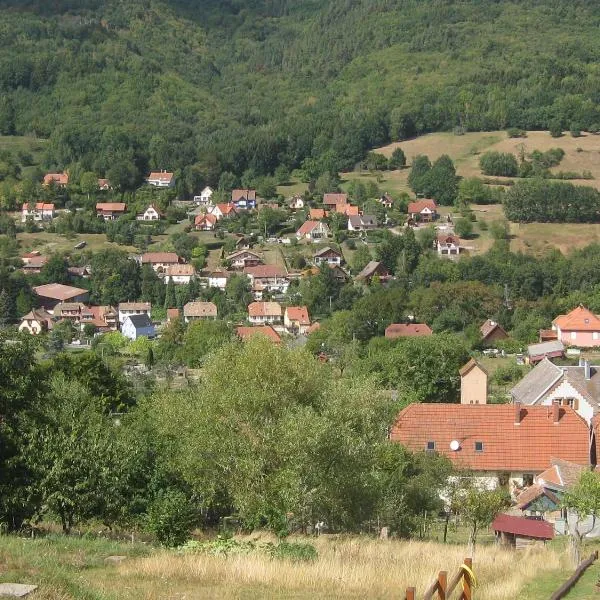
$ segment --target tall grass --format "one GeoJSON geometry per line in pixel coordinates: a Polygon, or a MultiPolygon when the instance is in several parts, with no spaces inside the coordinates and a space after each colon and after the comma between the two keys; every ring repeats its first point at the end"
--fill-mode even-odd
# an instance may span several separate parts
{"type": "MultiPolygon", "coordinates": [[[[118,567],[119,574],[127,578],[157,579],[190,584],[197,584],[211,590],[210,598],[237,598],[253,590],[264,590],[262,597],[327,598],[358,597],[381,598],[401,598],[407,586],[416,586],[419,596],[434,581],[439,570],[448,570],[450,578],[462,563],[466,552],[464,547],[425,542],[382,541],[358,538],[336,539],[325,536],[314,541],[320,556],[314,563],[295,563],[273,560],[261,555],[239,555],[224,557],[201,555],[181,555],[163,552],[123,564],[118,567]]],[[[568,567],[568,555],[550,547],[532,548],[517,553],[492,546],[483,546],[476,549],[473,568],[478,581],[477,600],[514,600],[527,582],[548,572],[568,567]]]]}

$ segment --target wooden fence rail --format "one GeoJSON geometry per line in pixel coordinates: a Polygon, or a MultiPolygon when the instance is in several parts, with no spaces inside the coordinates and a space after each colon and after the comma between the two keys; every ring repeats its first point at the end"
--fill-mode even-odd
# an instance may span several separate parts
{"type": "Polygon", "coordinates": [[[581,562],[571,577],[551,596],[550,600],[560,600],[565,597],[574,586],[586,570],[590,566],[598,559],[598,551],[595,551],[586,561],[581,562]]]}
{"type": "MultiPolygon", "coordinates": [[[[472,558],[465,558],[464,562],[455,575],[448,584],[448,575],[446,571],[440,571],[437,580],[432,583],[423,596],[423,600],[450,600],[451,596],[461,582],[462,584],[461,594],[457,598],[460,600],[472,600],[474,582],[472,576],[472,558]]],[[[405,600],[417,600],[416,595],[416,590],[413,586],[406,589],[405,600]]]]}

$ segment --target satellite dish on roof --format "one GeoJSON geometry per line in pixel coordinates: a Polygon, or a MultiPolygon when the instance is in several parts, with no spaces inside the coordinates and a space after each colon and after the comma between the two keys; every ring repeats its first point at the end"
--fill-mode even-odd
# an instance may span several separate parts
{"type": "Polygon", "coordinates": [[[455,440],[452,440],[450,443],[450,449],[453,451],[457,451],[460,447],[460,445],[459,441],[455,440]]]}

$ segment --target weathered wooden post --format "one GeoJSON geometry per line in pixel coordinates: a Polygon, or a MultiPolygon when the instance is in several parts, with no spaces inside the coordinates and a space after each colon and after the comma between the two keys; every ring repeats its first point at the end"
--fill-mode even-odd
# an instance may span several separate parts
{"type": "Polygon", "coordinates": [[[407,587],[405,600],[416,600],[416,591],[414,587],[409,587],[411,588],[408,588],[407,587]]]}
{"type": "Polygon", "coordinates": [[[439,600],[446,600],[447,582],[447,571],[440,571],[438,575],[438,596],[439,600]]]}
{"type": "MultiPolygon", "coordinates": [[[[473,584],[470,573],[463,570],[463,579],[464,583],[463,588],[463,593],[461,597],[464,600],[472,600],[472,584],[473,584]]],[[[472,570],[472,558],[464,558],[464,565],[470,570],[472,570]]]]}

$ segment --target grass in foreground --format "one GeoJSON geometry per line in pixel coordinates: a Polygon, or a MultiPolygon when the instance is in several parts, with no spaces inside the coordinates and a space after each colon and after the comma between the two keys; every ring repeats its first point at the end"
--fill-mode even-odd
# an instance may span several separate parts
{"type": "MultiPolygon", "coordinates": [[[[464,545],[444,545],[433,542],[379,541],[371,538],[327,536],[311,540],[320,554],[315,562],[301,563],[275,560],[262,554],[211,556],[153,549],[144,545],[95,539],[54,537],[34,540],[5,536],[0,538],[0,580],[37,584],[41,588],[31,596],[32,600],[59,599],[109,600],[124,598],[154,600],[169,598],[201,599],[260,598],[275,599],[400,598],[408,585],[415,585],[420,596],[443,568],[453,575],[467,553],[464,545]],[[110,555],[122,555],[127,557],[122,563],[113,564],[105,560],[110,555]]],[[[517,553],[482,544],[474,555],[474,568],[479,584],[475,593],[478,600],[538,599],[545,598],[568,577],[571,571],[568,555],[561,544],[517,553]],[[542,589],[531,585],[533,581],[549,583],[542,589]]],[[[592,585],[595,577],[590,573],[592,585]]]]}

